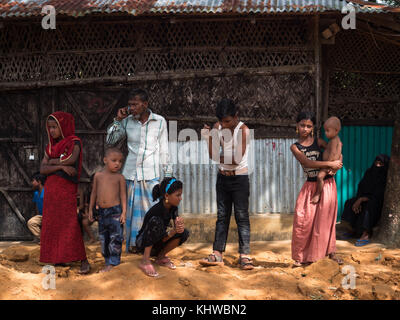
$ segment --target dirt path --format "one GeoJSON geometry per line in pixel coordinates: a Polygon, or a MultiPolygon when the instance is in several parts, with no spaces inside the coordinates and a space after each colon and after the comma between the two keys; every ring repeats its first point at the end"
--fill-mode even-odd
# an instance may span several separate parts
{"type": "Polygon", "coordinates": [[[253,242],[251,246],[256,267],[253,271],[242,271],[237,267],[237,245],[228,244],[224,260],[226,266],[203,268],[197,262],[211,251],[211,244],[189,244],[179,248],[170,256],[178,267],[175,271],[157,266],[160,277],[156,279],[145,276],[137,267],[141,256],[123,253],[121,265],[106,274],[97,273],[104,264],[99,245],[87,245],[88,256],[93,269],[91,275],[83,276],[77,274],[79,263],[66,267],[56,267],[56,290],[44,290],[41,282],[45,275],[41,272],[43,265],[39,263],[39,246],[30,243],[16,244],[6,247],[0,245],[0,299],[164,299],[280,299],[311,299],[315,300],[326,299],[400,299],[400,249],[389,250],[378,244],[372,244],[358,249],[351,243],[344,241],[337,242],[339,256],[344,259],[345,263],[354,267],[357,275],[354,289],[344,289],[341,284],[345,275],[341,273],[341,268],[334,262],[328,259],[324,259],[307,267],[293,268],[290,256],[290,241],[276,241],[272,242],[253,242]]]}

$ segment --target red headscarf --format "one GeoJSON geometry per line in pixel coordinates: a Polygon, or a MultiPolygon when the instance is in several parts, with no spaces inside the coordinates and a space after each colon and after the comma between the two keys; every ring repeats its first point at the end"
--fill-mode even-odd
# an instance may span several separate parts
{"type": "Polygon", "coordinates": [[[70,158],[74,149],[75,141],[80,141],[80,150],[78,170],[78,179],[80,178],[82,163],[82,141],[75,134],[75,125],[74,118],[72,114],[60,111],[57,111],[48,116],[47,120],[55,120],[60,128],[61,134],[61,140],[57,142],[54,138],[51,137],[48,126],[48,121],[46,121],[46,128],[48,136],[49,143],[46,147],[46,153],[49,158],[58,158],[61,162],[66,160],[70,158]]]}

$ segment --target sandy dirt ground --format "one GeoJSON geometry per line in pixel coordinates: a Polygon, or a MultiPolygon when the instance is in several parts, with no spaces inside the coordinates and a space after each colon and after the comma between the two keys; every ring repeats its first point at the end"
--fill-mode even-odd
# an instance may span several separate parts
{"type": "Polygon", "coordinates": [[[342,273],[342,266],[326,258],[306,267],[293,268],[290,256],[290,241],[273,241],[269,242],[252,242],[251,247],[255,270],[243,271],[238,267],[237,245],[228,244],[224,259],[225,265],[205,268],[197,262],[211,251],[211,244],[186,244],[176,250],[169,255],[177,266],[176,271],[161,267],[156,267],[161,276],[157,278],[149,278],[138,267],[141,256],[134,254],[122,254],[122,264],[106,274],[97,272],[103,267],[104,262],[98,244],[86,245],[89,261],[92,266],[91,274],[83,276],[78,274],[79,263],[73,263],[65,267],[56,267],[56,289],[44,289],[42,283],[45,276],[42,272],[43,264],[39,263],[40,246],[32,243],[1,243],[0,248],[0,299],[16,300],[21,299],[66,299],[70,300],[101,299],[137,299],[156,300],[161,299],[174,300],[187,299],[191,300],[202,299],[208,300],[233,299],[269,300],[274,299],[329,300],[400,299],[400,249],[388,249],[378,244],[370,244],[361,248],[356,247],[349,241],[337,241],[338,256],[355,269],[355,288],[345,289],[342,285],[343,278],[347,276],[342,273]]]}

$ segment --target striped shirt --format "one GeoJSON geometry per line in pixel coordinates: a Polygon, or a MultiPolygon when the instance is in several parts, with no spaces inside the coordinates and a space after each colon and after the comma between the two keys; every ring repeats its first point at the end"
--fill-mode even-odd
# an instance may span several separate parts
{"type": "Polygon", "coordinates": [[[122,173],[126,180],[135,180],[139,181],[146,180],[151,180],[155,178],[160,178],[160,165],[162,165],[165,177],[170,177],[172,174],[172,167],[169,162],[168,143],[168,134],[166,121],[163,117],[152,112],[148,109],[150,113],[148,120],[143,124],[138,120],[134,119],[131,115],[121,121],[115,120],[107,129],[107,143],[113,145],[125,137],[127,137],[128,155],[124,165],[122,173]]]}

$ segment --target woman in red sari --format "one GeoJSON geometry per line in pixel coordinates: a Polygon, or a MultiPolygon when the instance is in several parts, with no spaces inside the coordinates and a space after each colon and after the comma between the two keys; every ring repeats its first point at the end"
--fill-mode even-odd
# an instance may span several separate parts
{"type": "Polygon", "coordinates": [[[49,142],[46,148],[44,157],[41,164],[40,172],[48,176],[45,184],[46,192],[44,197],[41,239],[40,261],[44,263],[58,264],[62,264],[74,261],[81,261],[81,266],[80,273],[85,274],[90,271],[90,266],[87,260],[84,243],[78,221],[77,214],[77,188],[81,172],[82,162],[82,143],[80,139],[75,136],[75,125],[73,116],[68,113],[57,111],[48,116],[46,126],[49,142]]]}
{"type": "Polygon", "coordinates": [[[336,232],[335,228],[337,211],[337,192],[335,180],[332,175],[327,175],[324,181],[323,191],[320,200],[317,204],[313,204],[311,200],[317,187],[317,176],[320,169],[325,168],[335,170],[339,170],[342,166],[341,160],[333,161],[322,161],[322,152],[321,148],[326,148],[327,144],[324,140],[314,137],[314,127],[316,120],[314,114],[309,112],[302,112],[298,115],[296,129],[298,136],[298,141],[293,144],[290,149],[295,157],[301,164],[307,177],[307,181],[304,184],[298,196],[296,203],[293,225],[292,242],[292,259],[295,261],[294,266],[302,266],[319,260],[327,256],[340,264],[344,262],[336,256],[336,232]]]}

